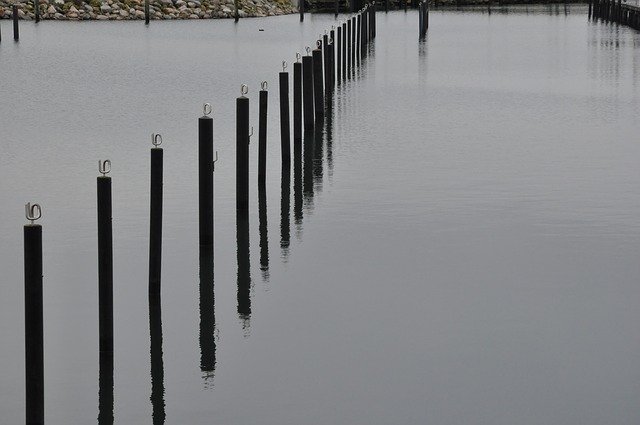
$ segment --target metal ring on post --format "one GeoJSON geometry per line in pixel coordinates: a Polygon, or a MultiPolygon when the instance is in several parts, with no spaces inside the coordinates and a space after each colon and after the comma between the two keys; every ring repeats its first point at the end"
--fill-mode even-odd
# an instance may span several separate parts
{"type": "Polygon", "coordinates": [[[299,52],[296,52],[296,62],[297,64],[300,60],[302,56],[299,52]]]}
{"type": "Polygon", "coordinates": [[[311,52],[311,48],[308,46],[304,48],[306,49],[305,50],[307,54],[307,56],[309,56],[311,52]]]}
{"type": "Polygon", "coordinates": [[[206,117],[212,113],[212,107],[210,103],[204,103],[203,108],[203,112],[206,117]]]}
{"type": "Polygon", "coordinates": [[[241,87],[241,95],[244,97],[247,93],[248,95],[248,85],[244,84],[242,84],[241,87]]]}
{"type": "Polygon", "coordinates": [[[262,81],[261,84],[261,90],[266,91],[268,89],[268,85],[267,81],[262,81]]]}
{"type": "Polygon", "coordinates": [[[322,43],[321,40],[317,40],[316,43],[317,48],[320,49],[322,47],[322,43]]]}
{"type": "Polygon", "coordinates": [[[99,159],[99,172],[104,176],[106,176],[111,170],[111,161],[108,159],[103,161],[99,159]]]}
{"type": "Polygon", "coordinates": [[[152,133],[151,135],[152,143],[154,146],[155,147],[159,147],[162,143],[162,136],[159,134],[154,134],[152,133]]]}
{"type": "Polygon", "coordinates": [[[286,69],[287,69],[288,65],[286,61],[282,61],[282,69],[284,73],[286,69]]]}
{"type": "Polygon", "coordinates": [[[30,223],[34,225],[34,221],[40,219],[42,215],[42,211],[40,205],[36,203],[32,205],[29,201],[29,203],[25,204],[25,217],[32,222],[30,223]]]}

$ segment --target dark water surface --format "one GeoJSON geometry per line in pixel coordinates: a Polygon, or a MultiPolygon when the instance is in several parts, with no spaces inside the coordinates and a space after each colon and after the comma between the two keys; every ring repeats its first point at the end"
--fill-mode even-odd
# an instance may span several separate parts
{"type": "MultiPolygon", "coordinates": [[[[338,88],[326,129],[305,144],[317,147],[281,190],[277,87],[279,67],[334,22],[332,16],[312,16],[301,26],[297,16],[229,21],[127,23],[23,23],[20,44],[14,44],[4,22],[0,58],[0,424],[24,422],[22,207],[29,200],[43,205],[46,421],[50,424],[91,424],[98,419],[97,256],[95,180],[99,158],[113,161],[115,330],[113,414],[117,424],[159,423],[176,424],[506,424],[637,424],[640,420],[640,166],[640,93],[640,34],[628,28],[587,22],[586,6],[513,7],[489,14],[484,10],[432,11],[428,40],[418,43],[417,12],[378,14],[378,39],[356,78],[338,88]],[[249,84],[253,123],[257,133],[257,89],[262,79],[271,83],[267,190],[259,211],[256,168],[257,136],[251,144],[251,209],[249,221],[235,224],[235,102],[241,83],[249,84]],[[163,133],[165,153],[165,202],[161,322],[156,305],[150,318],[147,289],[149,133],[163,133]],[[214,105],[214,138],[220,158],[215,170],[216,236],[214,257],[199,254],[197,227],[197,120],[206,101],[214,105]]],[[[110,381],[102,380],[103,416],[110,416],[110,381]]]]}

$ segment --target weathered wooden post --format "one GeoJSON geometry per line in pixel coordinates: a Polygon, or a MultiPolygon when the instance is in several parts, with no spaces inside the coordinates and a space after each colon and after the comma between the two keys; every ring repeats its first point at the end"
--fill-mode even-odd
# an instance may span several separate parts
{"type": "Polygon", "coordinates": [[[162,138],[160,134],[152,134],[152,143],[154,147],[150,150],[151,159],[150,198],[150,225],[149,260],[149,293],[159,295],[161,287],[161,263],[162,241],[163,192],[163,150],[160,146],[162,142],[162,138]]]}
{"type": "Polygon", "coordinates": [[[259,111],[258,134],[258,183],[259,187],[264,187],[266,180],[266,164],[267,142],[267,115],[268,99],[267,82],[263,81],[261,84],[261,89],[259,92],[259,111]]]}
{"type": "Polygon", "coordinates": [[[214,209],[213,198],[214,174],[213,176],[214,164],[213,131],[213,121],[210,116],[212,109],[210,104],[205,103],[203,107],[203,116],[198,119],[198,156],[199,196],[199,244],[202,246],[212,246],[214,241],[214,209]]]}
{"type": "Polygon", "coordinates": [[[35,19],[35,23],[39,23],[40,21],[40,15],[39,0],[33,0],[34,11],[35,19]]]}
{"type": "Polygon", "coordinates": [[[282,72],[279,73],[280,111],[281,148],[281,164],[282,172],[290,169],[291,156],[290,151],[290,118],[289,95],[289,73],[286,72],[287,66],[287,61],[282,61],[282,72]]]}
{"type": "Polygon", "coordinates": [[[304,116],[304,129],[309,130],[314,128],[314,62],[312,56],[310,56],[311,49],[307,46],[307,55],[302,58],[302,66],[303,80],[302,82],[304,106],[303,104],[304,116]]]}
{"type": "Polygon", "coordinates": [[[236,205],[237,211],[243,213],[248,212],[249,204],[249,144],[250,140],[249,129],[249,99],[245,96],[248,92],[248,86],[243,84],[241,87],[241,96],[237,98],[236,119],[237,117],[236,130],[236,205]]]}
{"type": "Polygon", "coordinates": [[[299,8],[300,22],[303,22],[304,20],[305,7],[304,2],[306,0],[298,0],[299,2],[299,8]]]}
{"type": "Polygon", "coordinates": [[[337,44],[336,67],[336,72],[338,84],[340,82],[342,74],[342,64],[343,46],[342,25],[338,25],[337,30],[337,44]]]}
{"type": "Polygon", "coordinates": [[[312,54],[313,62],[313,79],[314,93],[313,95],[315,103],[314,107],[316,124],[322,121],[324,117],[324,98],[323,69],[322,48],[322,43],[319,39],[317,42],[317,48],[313,50],[312,54]]]}
{"type": "Polygon", "coordinates": [[[14,36],[14,40],[17,41],[19,40],[19,25],[18,18],[19,20],[18,12],[18,8],[16,4],[15,3],[12,7],[13,30],[14,36]]]}
{"type": "Polygon", "coordinates": [[[42,239],[42,227],[34,222],[41,217],[41,205],[27,203],[25,207],[25,216],[31,222],[23,227],[24,243],[24,273],[25,315],[25,350],[26,404],[26,424],[44,425],[44,359],[43,336],[43,284],[42,239]]]}
{"type": "Polygon", "coordinates": [[[293,66],[294,73],[293,80],[293,97],[294,123],[293,127],[294,145],[302,138],[302,75],[302,63],[298,61],[301,59],[301,55],[296,52],[296,61],[293,66]]]}
{"type": "Polygon", "coordinates": [[[239,0],[234,0],[235,11],[234,15],[234,19],[236,23],[239,21],[239,0]]]}
{"type": "Polygon", "coordinates": [[[113,263],[112,240],[112,189],[111,178],[107,176],[111,169],[111,160],[99,161],[99,171],[102,175],[97,178],[97,207],[98,229],[98,263],[99,279],[98,283],[99,307],[99,346],[100,352],[113,353],[113,263]]]}

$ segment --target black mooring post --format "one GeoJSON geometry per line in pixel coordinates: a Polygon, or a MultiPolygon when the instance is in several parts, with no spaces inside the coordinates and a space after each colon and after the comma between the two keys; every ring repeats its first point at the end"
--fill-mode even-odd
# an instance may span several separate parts
{"type": "Polygon", "coordinates": [[[144,5],[145,21],[145,25],[149,25],[150,19],[150,9],[149,0],[145,0],[144,5]]]}
{"type": "Polygon", "coordinates": [[[425,3],[425,17],[424,21],[425,25],[424,31],[426,36],[427,31],[429,26],[429,3],[427,0],[425,3]]]}
{"type": "Polygon", "coordinates": [[[15,3],[12,7],[13,30],[14,34],[14,40],[17,41],[19,40],[19,28],[18,17],[19,19],[18,12],[18,8],[16,4],[15,3]]]}
{"type": "Polygon", "coordinates": [[[243,89],[242,96],[237,98],[236,119],[237,117],[236,134],[236,207],[238,212],[248,212],[249,204],[249,99],[244,95],[248,93],[243,84],[243,89]]]}
{"type": "Polygon", "coordinates": [[[352,16],[351,21],[352,26],[351,37],[351,61],[353,70],[355,71],[356,63],[356,45],[357,33],[356,18],[352,16]]]}
{"type": "Polygon", "coordinates": [[[342,53],[341,62],[341,78],[344,78],[346,76],[347,64],[347,28],[347,24],[343,22],[342,27],[342,36],[341,49],[342,53]]]}
{"type": "Polygon", "coordinates": [[[259,112],[258,135],[258,183],[259,187],[264,187],[266,180],[266,164],[267,142],[267,115],[268,97],[267,84],[265,80],[262,84],[262,88],[259,92],[259,112]]]}
{"type": "Polygon", "coordinates": [[[113,353],[113,262],[112,239],[112,189],[111,178],[106,175],[107,169],[101,167],[102,176],[97,177],[98,256],[99,283],[98,293],[99,297],[99,344],[100,352],[113,353]]]}
{"type": "Polygon", "coordinates": [[[302,139],[302,71],[302,63],[297,60],[293,65],[293,113],[294,119],[293,130],[294,144],[298,143],[298,141],[302,139]]]}
{"type": "Polygon", "coordinates": [[[154,145],[150,152],[151,160],[150,202],[150,222],[149,257],[149,294],[159,294],[161,286],[161,263],[162,241],[163,191],[163,149],[158,146],[161,139],[160,135],[154,135],[153,139],[154,145]]]}
{"type": "Polygon", "coordinates": [[[364,55],[366,55],[366,47],[368,43],[368,18],[369,14],[368,9],[363,12],[362,22],[363,24],[362,35],[363,43],[362,41],[364,55]]]}
{"type": "Polygon", "coordinates": [[[337,18],[339,14],[339,0],[335,0],[335,10],[334,14],[335,18],[337,18]]]}
{"type": "Polygon", "coordinates": [[[303,95],[304,125],[304,130],[314,129],[314,90],[313,73],[314,63],[312,56],[307,55],[302,57],[302,68],[303,79],[302,81],[303,95]]]}
{"type": "MultiPolygon", "coordinates": [[[[43,278],[42,255],[42,226],[32,223],[24,226],[24,283],[25,305],[25,365],[26,387],[26,424],[44,424],[44,360],[43,337],[43,278]]],[[[31,207],[28,203],[27,207],[29,211],[31,207]]],[[[40,213],[38,205],[38,218],[40,213]]]]}
{"type": "Polygon", "coordinates": [[[235,11],[234,15],[234,19],[236,23],[239,21],[239,4],[238,6],[239,0],[234,0],[235,11]]]}
{"type": "Polygon", "coordinates": [[[329,56],[329,36],[325,33],[322,38],[323,65],[324,75],[324,93],[325,99],[328,95],[330,90],[330,68],[329,70],[330,65],[329,56]]]}
{"type": "Polygon", "coordinates": [[[239,317],[243,323],[243,329],[247,329],[250,325],[251,309],[251,280],[250,251],[249,222],[248,213],[244,212],[238,211],[236,215],[236,229],[237,251],[237,312],[239,317]]]}
{"type": "Polygon", "coordinates": [[[409,0],[404,0],[404,11],[407,12],[407,5],[409,0]]]}
{"type": "Polygon", "coordinates": [[[40,15],[39,0],[33,0],[34,5],[35,22],[38,23],[40,22],[40,15]]]}
{"type": "Polygon", "coordinates": [[[389,9],[389,0],[385,0],[385,13],[388,13],[389,9]]]}
{"type": "Polygon", "coordinates": [[[337,44],[336,69],[337,81],[340,82],[342,74],[342,59],[343,45],[342,26],[337,26],[337,44]]]}
{"type": "Polygon", "coordinates": [[[335,85],[335,43],[332,41],[330,41],[329,48],[329,59],[330,65],[329,70],[330,68],[329,81],[329,96],[332,96],[335,85]]]}
{"type": "Polygon", "coordinates": [[[305,0],[298,0],[299,2],[299,8],[300,22],[303,22],[304,20],[304,14],[305,10],[304,3],[305,0]]]}
{"type": "MultiPolygon", "coordinates": [[[[289,73],[284,71],[279,73],[280,105],[280,119],[281,141],[281,167],[283,173],[290,170],[291,157],[290,148],[291,143],[290,138],[290,117],[289,94],[289,73]]],[[[285,68],[286,63],[283,63],[283,69],[285,68]]]]}
{"type": "Polygon", "coordinates": [[[335,29],[331,29],[329,38],[330,42],[329,44],[330,72],[330,88],[332,92],[335,87],[336,75],[336,40],[335,35],[336,37],[335,29]]]}
{"type": "Polygon", "coordinates": [[[314,107],[316,124],[322,121],[324,117],[324,99],[323,86],[324,88],[323,79],[323,64],[321,46],[320,40],[317,41],[318,48],[313,50],[312,54],[313,62],[313,76],[314,94],[313,94],[315,103],[314,107]]]}
{"type": "Polygon", "coordinates": [[[214,208],[213,201],[214,179],[213,173],[214,161],[213,134],[213,119],[208,116],[211,112],[211,106],[208,104],[204,104],[204,115],[198,119],[198,136],[199,192],[199,244],[202,246],[212,246],[214,239],[214,208]]]}
{"type": "Polygon", "coordinates": [[[347,36],[345,41],[347,46],[346,51],[346,63],[347,75],[350,76],[352,67],[352,21],[350,18],[347,22],[347,36]]]}
{"type": "Polygon", "coordinates": [[[374,39],[377,35],[377,13],[376,15],[377,9],[377,3],[375,0],[373,3],[373,37],[374,39]]]}
{"type": "Polygon", "coordinates": [[[357,62],[359,65],[360,61],[362,52],[361,45],[362,40],[361,36],[362,30],[362,23],[361,16],[359,13],[356,18],[356,29],[357,27],[356,36],[356,45],[357,52],[356,54],[357,62]]]}

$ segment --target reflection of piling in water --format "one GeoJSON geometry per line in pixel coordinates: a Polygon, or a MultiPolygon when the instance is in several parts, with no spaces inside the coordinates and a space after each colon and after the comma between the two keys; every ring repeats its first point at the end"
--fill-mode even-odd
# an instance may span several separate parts
{"type": "Polygon", "coordinates": [[[98,425],[112,425],[114,422],[114,382],[113,373],[114,369],[113,358],[113,352],[100,352],[99,357],[99,382],[98,405],[98,425]]]}
{"type": "Polygon", "coordinates": [[[33,208],[27,203],[27,217],[32,223],[24,226],[24,283],[25,305],[25,355],[26,399],[26,424],[44,424],[44,359],[43,336],[43,279],[42,256],[42,226],[33,223],[40,215],[40,207],[37,205],[37,218],[32,214],[35,210],[36,204],[33,208]]]}
{"type": "Polygon", "coordinates": [[[243,86],[242,96],[237,98],[236,119],[237,117],[236,130],[236,207],[238,211],[248,211],[249,205],[249,99],[244,96],[246,86],[243,86]]]}
{"type": "Polygon", "coordinates": [[[289,169],[283,170],[281,181],[281,213],[280,230],[281,236],[280,241],[280,245],[282,252],[282,257],[286,260],[288,256],[288,252],[290,244],[290,173],[289,169]]]}
{"type": "Polygon", "coordinates": [[[301,224],[303,215],[303,181],[302,140],[301,138],[300,141],[294,144],[294,218],[295,222],[298,226],[301,224]]]}
{"type": "Polygon", "coordinates": [[[326,154],[328,171],[330,176],[333,174],[333,112],[334,111],[330,110],[326,118],[326,127],[325,131],[326,143],[326,149],[327,153],[326,154]]]}
{"type": "Polygon", "coordinates": [[[314,185],[314,189],[321,191],[322,187],[324,170],[323,163],[324,150],[323,145],[323,130],[324,126],[319,126],[314,130],[313,139],[314,146],[313,151],[313,167],[314,185]]]}
{"type": "Polygon", "coordinates": [[[237,244],[237,311],[240,318],[243,322],[243,328],[248,329],[251,313],[251,300],[250,295],[251,287],[250,264],[249,224],[248,214],[238,212],[236,216],[237,244]]]}
{"type": "Polygon", "coordinates": [[[214,179],[213,172],[214,160],[213,137],[213,122],[212,118],[208,116],[211,112],[211,106],[208,104],[204,104],[204,115],[198,119],[198,136],[199,192],[199,242],[201,246],[213,246],[214,219],[213,191],[214,179]]]}
{"type": "Polygon", "coordinates": [[[163,338],[161,312],[161,300],[160,293],[149,292],[149,310],[150,344],[151,378],[151,394],[150,398],[152,405],[152,419],[154,425],[161,425],[165,423],[166,413],[165,414],[164,383],[163,346],[163,338]]]}
{"type": "Polygon", "coordinates": [[[313,130],[311,131],[305,131],[304,138],[303,168],[303,191],[306,198],[313,196],[313,164],[315,143],[313,130]]]}
{"type": "Polygon", "coordinates": [[[200,322],[199,326],[200,366],[201,371],[205,380],[213,378],[215,372],[216,362],[215,319],[214,267],[213,249],[209,247],[201,247],[199,254],[199,300],[200,322]]]}
{"type": "Polygon", "coordinates": [[[266,202],[266,191],[264,187],[258,187],[259,228],[260,242],[259,241],[260,251],[260,268],[262,273],[263,279],[268,280],[269,274],[269,264],[268,241],[267,205],[266,202]]]}

